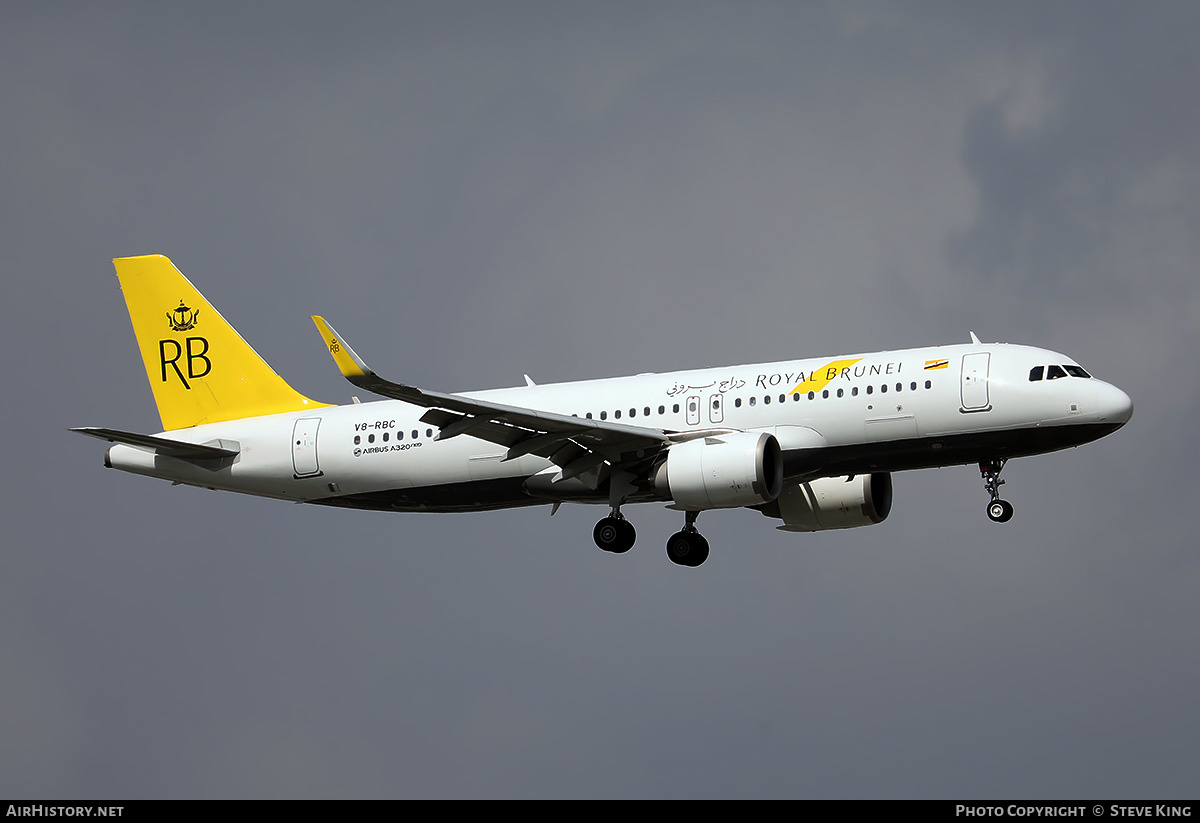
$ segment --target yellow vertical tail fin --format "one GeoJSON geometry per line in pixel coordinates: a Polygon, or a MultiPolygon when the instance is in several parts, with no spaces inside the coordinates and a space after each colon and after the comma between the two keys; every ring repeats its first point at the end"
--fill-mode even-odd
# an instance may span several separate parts
{"type": "Polygon", "coordinates": [[[164,430],[182,429],[205,423],[325,407],[293,390],[257,353],[164,255],[150,255],[113,259],[164,430]]]}

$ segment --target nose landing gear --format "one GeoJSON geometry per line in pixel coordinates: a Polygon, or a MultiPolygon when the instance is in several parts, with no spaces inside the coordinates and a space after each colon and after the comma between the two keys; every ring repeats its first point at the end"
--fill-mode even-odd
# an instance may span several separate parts
{"type": "Polygon", "coordinates": [[[998,478],[1007,460],[1002,459],[980,462],[979,467],[984,480],[986,490],[991,498],[987,508],[988,517],[994,522],[1003,523],[1008,521],[1012,518],[1014,511],[1012,504],[1000,498],[999,487],[1006,482],[998,478]]]}

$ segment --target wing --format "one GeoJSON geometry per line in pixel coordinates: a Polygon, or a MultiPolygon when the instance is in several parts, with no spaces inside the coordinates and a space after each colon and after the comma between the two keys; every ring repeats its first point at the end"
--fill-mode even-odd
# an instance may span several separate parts
{"type": "MultiPolygon", "coordinates": [[[[465,434],[506,447],[505,461],[530,453],[546,458],[562,469],[554,480],[560,481],[581,475],[605,464],[636,473],[679,438],[666,430],[588,419],[450,394],[429,391],[389,381],[378,376],[322,317],[312,316],[342,374],[354,385],[380,395],[427,408],[421,420],[440,429],[435,439],[442,440],[465,434]]],[[[689,431],[683,438],[688,439],[695,435],[689,431]]]]}

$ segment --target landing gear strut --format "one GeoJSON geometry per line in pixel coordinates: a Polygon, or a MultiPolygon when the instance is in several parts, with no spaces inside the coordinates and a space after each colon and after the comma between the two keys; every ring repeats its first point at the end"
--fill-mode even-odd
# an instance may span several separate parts
{"type": "Polygon", "coordinates": [[[1002,459],[980,462],[979,467],[985,483],[985,487],[991,499],[987,507],[987,515],[993,522],[1003,523],[1008,521],[1012,518],[1014,511],[1012,504],[1000,498],[999,487],[1006,482],[998,478],[1007,460],[1002,459]]]}
{"type": "Polygon", "coordinates": [[[709,557],[709,543],[697,530],[694,524],[699,512],[695,511],[686,511],[685,516],[685,525],[683,529],[675,534],[667,541],[666,550],[668,558],[675,564],[690,567],[698,567],[709,557]]]}
{"type": "Polygon", "coordinates": [[[610,515],[600,520],[593,529],[594,542],[602,550],[619,554],[629,551],[635,543],[636,531],[633,526],[620,512],[620,508],[633,489],[633,475],[627,472],[614,471],[610,477],[609,498],[611,509],[610,515]]]}

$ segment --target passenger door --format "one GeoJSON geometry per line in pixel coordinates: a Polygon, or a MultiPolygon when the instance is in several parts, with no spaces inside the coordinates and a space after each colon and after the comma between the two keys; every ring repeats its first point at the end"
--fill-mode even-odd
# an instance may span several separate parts
{"type": "Polygon", "coordinates": [[[990,361],[990,353],[984,352],[965,355],[962,361],[961,384],[961,392],[962,412],[980,412],[990,410],[988,382],[988,376],[990,361]]]}

